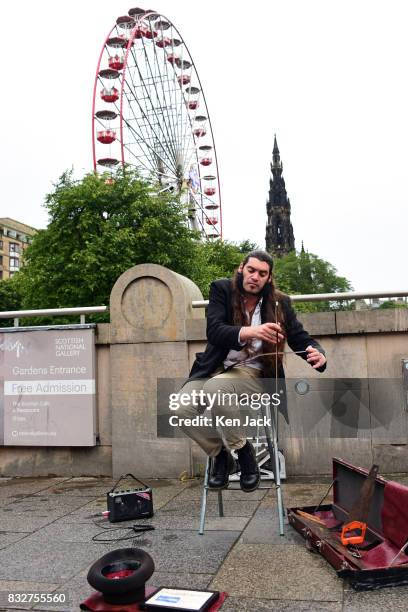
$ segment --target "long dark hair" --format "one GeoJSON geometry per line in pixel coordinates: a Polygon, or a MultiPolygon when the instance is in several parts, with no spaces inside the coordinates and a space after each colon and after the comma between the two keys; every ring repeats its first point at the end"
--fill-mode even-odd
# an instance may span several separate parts
{"type": "MultiPolygon", "coordinates": [[[[278,322],[285,332],[285,319],[281,301],[287,296],[276,288],[272,274],[273,266],[273,260],[270,254],[264,251],[252,251],[243,259],[242,266],[246,265],[251,257],[269,263],[270,277],[259,296],[262,297],[262,318],[263,322],[278,322]]],[[[245,326],[249,325],[246,317],[244,299],[245,294],[243,286],[243,273],[237,269],[232,279],[232,316],[234,325],[245,326]]],[[[275,366],[276,358],[274,354],[260,358],[264,365],[264,376],[270,376],[275,375],[275,366]]],[[[276,345],[262,341],[262,353],[276,353],[276,345]]],[[[285,339],[277,345],[280,354],[284,350],[285,339]]],[[[278,357],[278,363],[282,363],[282,353],[278,357]]]]}

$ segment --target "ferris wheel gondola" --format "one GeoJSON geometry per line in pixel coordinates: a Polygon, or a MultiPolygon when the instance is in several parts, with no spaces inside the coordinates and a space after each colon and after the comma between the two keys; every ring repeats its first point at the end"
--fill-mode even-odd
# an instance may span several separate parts
{"type": "Polygon", "coordinates": [[[191,55],[180,33],[168,18],[151,10],[132,8],[127,15],[118,17],[104,43],[100,54],[95,77],[92,114],[93,162],[95,171],[109,171],[120,164],[135,166],[141,175],[159,185],[160,189],[180,193],[187,205],[189,222],[192,228],[199,230],[204,238],[222,238],[221,200],[217,158],[210,118],[202,86],[191,55]]]}

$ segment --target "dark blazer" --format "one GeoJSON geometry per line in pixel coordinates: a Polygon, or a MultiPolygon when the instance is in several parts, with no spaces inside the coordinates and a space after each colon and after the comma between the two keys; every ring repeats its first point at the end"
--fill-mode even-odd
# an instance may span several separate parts
{"type": "MultiPolygon", "coordinates": [[[[222,364],[230,350],[240,350],[244,347],[238,343],[238,336],[241,326],[232,325],[232,283],[230,279],[223,279],[212,282],[210,289],[209,304],[207,314],[207,346],[205,352],[196,354],[196,359],[193,365],[189,376],[189,380],[208,377],[222,364]]],[[[310,345],[316,347],[321,353],[326,354],[317,341],[312,338],[297,319],[289,298],[285,298],[281,304],[284,312],[288,346],[294,351],[303,351],[310,345]]],[[[261,317],[262,323],[266,322],[264,304],[261,310],[261,317]]],[[[284,378],[284,371],[282,366],[278,374],[280,378],[284,378]]],[[[317,370],[323,372],[326,368],[326,364],[317,370]]],[[[307,355],[303,353],[301,357],[306,360],[307,355]]]]}
{"type": "MultiPolygon", "coordinates": [[[[239,350],[243,348],[238,341],[238,336],[241,326],[232,325],[232,281],[228,279],[222,279],[213,282],[210,287],[209,304],[207,314],[207,338],[208,342],[205,351],[197,354],[189,376],[189,381],[209,377],[216,369],[222,365],[230,349],[239,350]]],[[[313,339],[298,320],[291,304],[290,298],[285,296],[282,302],[282,308],[284,313],[287,342],[292,351],[303,351],[310,345],[316,347],[321,353],[326,354],[317,341],[313,339]]],[[[262,323],[266,322],[265,300],[261,308],[261,317],[262,323]]],[[[285,375],[281,364],[278,371],[278,379],[283,379],[285,375]]],[[[281,411],[286,414],[286,404],[281,406],[281,411]]],[[[325,363],[318,371],[322,372],[327,368],[325,363]]],[[[299,356],[306,360],[308,356],[304,353],[299,356]]]]}

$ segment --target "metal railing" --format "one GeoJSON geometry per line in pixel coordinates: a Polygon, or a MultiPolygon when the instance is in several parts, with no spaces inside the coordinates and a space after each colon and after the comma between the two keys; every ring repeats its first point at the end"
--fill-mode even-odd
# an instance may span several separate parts
{"type": "MultiPolygon", "coordinates": [[[[359,300],[357,299],[375,299],[391,297],[408,297],[408,290],[403,291],[398,290],[396,291],[386,291],[364,292],[343,292],[335,293],[317,294],[291,295],[290,297],[293,302],[305,302],[328,301],[359,300]]],[[[192,308],[200,308],[208,306],[209,300],[196,300],[192,302],[192,308]]]]}
{"type": "Polygon", "coordinates": [[[53,316],[76,315],[80,315],[80,324],[85,324],[85,316],[88,314],[102,313],[108,310],[108,306],[95,306],[91,307],[80,307],[66,308],[46,309],[30,310],[4,311],[0,312],[0,318],[6,319],[13,318],[14,320],[14,327],[19,327],[19,319],[21,318],[43,316],[53,316]]]}
{"type": "MultiPolygon", "coordinates": [[[[20,318],[48,316],[55,316],[76,315],[80,315],[80,324],[85,324],[85,315],[90,314],[103,313],[108,311],[108,306],[94,306],[90,307],[84,307],[64,308],[29,310],[5,311],[0,312],[0,319],[14,319],[14,327],[18,327],[20,318]]],[[[399,290],[395,291],[355,292],[349,292],[318,294],[291,295],[291,301],[296,302],[336,301],[341,301],[365,299],[375,299],[391,297],[408,297],[408,290],[399,290]]],[[[208,306],[209,300],[195,300],[191,302],[193,308],[200,308],[208,306]]]]}

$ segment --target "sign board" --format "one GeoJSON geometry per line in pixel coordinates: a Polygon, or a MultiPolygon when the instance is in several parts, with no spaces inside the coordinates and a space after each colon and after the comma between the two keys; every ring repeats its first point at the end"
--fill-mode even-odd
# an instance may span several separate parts
{"type": "Polygon", "coordinates": [[[95,357],[94,328],[61,328],[55,329],[0,332],[0,444],[7,446],[95,446],[95,357]]]}

